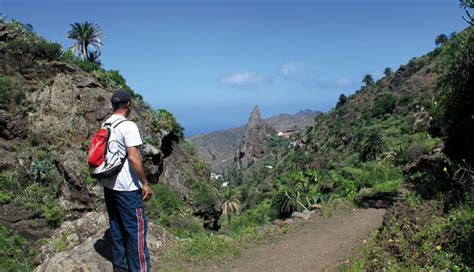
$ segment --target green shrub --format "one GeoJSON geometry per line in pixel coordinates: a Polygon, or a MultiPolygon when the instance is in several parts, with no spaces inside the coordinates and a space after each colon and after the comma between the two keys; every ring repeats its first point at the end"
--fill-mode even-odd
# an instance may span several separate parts
{"type": "Polygon", "coordinates": [[[183,206],[181,198],[172,190],[168,186],[161,184],[152,184],[151,186],[154,193],[155,197],[151,198],[148,202],[146,202],[148,214],[149,218],[155,219],[160,218],[178,213],[183,206]]]}
{"type": "Polygon", "coordinates": [[[7,41],[7,45],[6,47],[7,51],[31,57],[33,59],[44,60],[48,61],[61,60],[63,53],[62,48],[60,44],[47,41],[39,37],[31,37],[25,40],[23,39],[18,39],[7,41]]]}
{"type": "Polygon", "coordinates": [[[391,93],[387,92],[383,93],[381,93],[376,96],[373,107],[372,108],[372,115],[376,118],[388,113],[392,113],[395,108],[397,104],[397,99],[395,95],[391,93]]]}
{"type": "Polygon", "coordinates": [[[34,252],[30,248],[30,244],[24,237],[14,234],[12,231],[1,225],[0,226],[0,271],[33,271],[33,262],[34,252]]]}
{"type": "Polygon", "coordinates": [[[191,189],[193,201],[200,206],[205,207],[211,207],[217,204],[218,202],[216,193],[210,185],[205,182],[195,182],[195,183],[191,185],[191,189]]]}
{"type": "Polygon", "coordinates": [[[2,191],[0,191],[0,205],[2,205],[8,203],[12,200],[12,196],[11,193],[2,191]]]}
{"type": "Polygon", "coordinates": [[[25,97],[24,93],[21,87],[6,75],[1,75],[0,73],[0,108],[5,108],[11,104],[9,103],[20,104],[21,102],[25,97]]]}
{"type": "MultiPolygon", "coordinates": [[[[447,217],[436,220],[427,228],[419,234],[418,239],[423,242],[422,249],[426,251],[432,251],[437,246],[449,255],[455,255],[459,258],[455,259],[451,259],[451,263],[454,260],[454,264],[464,265],[468,267],[474,267],[474,257],[472,245],[474,244],[474,208],[465,206],[462,206],[451,211],[450,212],[447,217]]],[[[434,266],[437,266],[435,257],[434,262],[434,266]]]]}
{"type": "Polygon", "coordinates": [[[177,121],[173,114],[164,109],[160,109],[156,111],[152,111],[154,112],[154,117],[151,121],[151,129],[155,132],[160,132],[160,130],[165,130],[170,132],[181,140],[184,137],[183,132],[184,130],[177,121]]]}
{"type": "Polygon", "coordinates": [[[60,226],[63,216],[64,212],[62,208],[60,207],[56,201],[52,199],[48,199],[45,203],[40,206],[39,210],[42,215],[51,226],[56,227],[60,226]]]}
{"type": "Polygon", "coordinates": [[[360,190],[362,188],[372,188],[378,192],[384,191],[386,192],[399,190],[400,186],[402,177],[402,171],[401,167],[397,167],[387,162],[383,161],[372,161],[367,163],[363,164],[361,168],[352,168],[348,167],[343,169],[346,173],[351,175],[354,180],[357,190],[360,190]]]}
{"type": "Polygon", "coordinates": [[[22,188],[18,181],[15,173],[10,171],[6,171],[0,174],[0,191],[8,192],[13,193],[19,192],[22,188]]]}
{"type": "Polygon", "coordinates": [[[401,144],[396,146],[391,148],[391,149],[387,154],[387,158],[392,162],[397,165],[401,165],[402,166],[409,162],[410,158],[408,154],[408,149],[406,145],[405,144],[401,144]]]}
{"type": "Polygon", "coordinates": [[[103,69],[97,64],[92,62],[86,61],[79,61],[74,63],[84,71],[88,73],[93,73],[91,72],[95,71],[103,69]]]}
{"type": "Polygon", "coordinates": [[[33,56],[34,58],[39,59],[51,61],[56,60],[60,60],[62,56],[62,48],[60,44],[46,41],[46,40],[41,39],[35,43],[32,44],[30,48],[30,52],[33,56]]]}
{"type": "Polygon", "coordinates": [[[70,50],[67,50],[62,53],[60,60],[70,64],[76,64],[82,60],[77,56],[70,50]]]}
{"type": "Polygon", "coordinates": [[[174,215],[162,216],[158,221],[159,224],[166,227],[176,236],[180,238],[192,238],[195,234],[206,232],[202,226],[202,222],[198,219],[191,215],[187,215],[181,214],[179,215],[174,215]]]}
{"type": "Polygon", "coordinates": [[[56,201],[56,193],[57,188],[52,185],[46,186],[42,186],[38,183],[33,183],[22,191],[16,195],[14,195],[14,201],[19,205],[36,212],[44,217],[51,226],[55,227],[59,226],[62,220],[63,213],[62,209],[56,201]]]}
{"type": "Polygon", "coordinates": [[[206,266],[210,264],[220,262],[236,256],[240,254],[242,250],[242,244],[240,241],[221,235],[216,235],[209,233],[200,232],[192,237],[191,239],[177,242],[176,247],[166,253],[164,257],[165,260],[170,259],[177,260],[181,263],[206,266]]]}
{"type": "Polygon", "coordinates": [[[270,199],[267,198],[254,208],[246,211],[238,215],[233,216],[232,221],[232,232],[237,233],[245,228],[250,227],[262,226],[264,225],[271,224],[273,219],[277,218],[278,212],[275,208],[270,199]]]}
{"type": "Polygon", "coordinates": [[[417,194],[414,192],[410,191],[405,194],[405,198],[407,203],[410,207],[414,208],[422,204],[422,198],[417,194]]]}

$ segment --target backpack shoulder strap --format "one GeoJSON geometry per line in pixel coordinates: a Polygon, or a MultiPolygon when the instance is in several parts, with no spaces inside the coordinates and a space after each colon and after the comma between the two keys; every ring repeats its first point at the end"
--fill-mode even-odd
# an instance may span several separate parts
{"type": "Polygon", "coordinates": [[[124,122],[128,121],[130,120],[125,119],[121,119],[118,123],[113,126],[114,129],[120,124],[124,122]]]}
{"type": "Polygon", "coordinates": [[[103,123],[102,127],[104,128],[106,127],[110,127],[114,128],[118,126],[118,124],[119,124],[125,121],[129,121],[125,118],[120,118],[113,121],[114,122],[109,122],[103,123]]]}

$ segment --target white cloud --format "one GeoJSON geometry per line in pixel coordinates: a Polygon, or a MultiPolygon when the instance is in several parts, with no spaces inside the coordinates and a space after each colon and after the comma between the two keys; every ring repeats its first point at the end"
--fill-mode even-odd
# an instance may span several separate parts
{"type": "Polygon", "coordinates": [[[272,82],[272,80],[268,78],[266,78],[250,72],[239,72],[223,77],[222,76],[219,80],[219,84],[224,86],[237,87],[255,87],[263,84],[267,84],[272,82]]]}
{"type": "Polygon", "coordinates": [[[356,82],[350,78],[346,76],[341,76],[334,79],[327,78],[321,72],[312,71],[306,66],[304,62],[290,62],[280,66],[279,73],[281,76],[289,80],[295,81],[300,83],[311,88],[350,88],[355,86],[356,82]]]}
{"type": "Polygon", "coordinates": [[[352,86],[356,84],[356,82],[350,78],[346,76],[341,76],[343,77],[336,78],[334,81],[335,86],[340,87],[348,87],[352,86]]]}
{"type": "Polygon", "coordinates": [[[283,64],[280,68],[280,74],[286,77],[291,78],[299,78],[306,75],[307,74],[305,66],[306,65],[302,62],[291,62],[293,63],[289,63],[283,64]]]}

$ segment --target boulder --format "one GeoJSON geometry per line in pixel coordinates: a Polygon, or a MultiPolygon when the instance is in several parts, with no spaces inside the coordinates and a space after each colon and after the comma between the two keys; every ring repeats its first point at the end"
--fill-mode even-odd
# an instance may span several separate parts
{"type": "Polygon", "coordinates": [[[288,224],[288,222],[278,219],[277,219],[273,221],[273,225],[277,226],[277,227],[281,228],[288,224]]]}
{"type": "Polygon", "coordinates": [[[413,132],[417,132],[424,131],[428,130],[430,126],[431,118],[428,112],[422,106],[421,110],[414,115],[415,119],[414,125],[413,128],[413,132]]]}
{"type": "Polygon", "coordinates": [[[291,216],[291,218],[296,219],[304,220],[305,221],[309,220],[309,219],[311,215],[310,213],[306,212],[293,212],[291,216]]]}
{"type": "Polygon", "coordinates": [[[309,207],[311,211],[312,210],[319,210],[323,208],[324,207],[320,204],[313,204],[309,207]]]}
{"type": "MultiPolygon", "coordinates": [[[[35,261],[38,265],[35,270],[36,272],[43,271],[53,272],[58,271],[90,271],[92,272],[113,271],[111,260],[111,244],[110,235],[108,230],[109,226],[107,215],[103,213],[93,212],[89,212],[82,217],[74,221],[66,222],[58,229],[54,233],[48,243],[44,245],[40,248],[40,252],[35,261]]],[[[173,240],[172,236],[160,227],[148,222],[148,228],[147,243],[152,264],[157,262],[158,256],[162,253],[164,249],[171,245],[173,240]]]]}

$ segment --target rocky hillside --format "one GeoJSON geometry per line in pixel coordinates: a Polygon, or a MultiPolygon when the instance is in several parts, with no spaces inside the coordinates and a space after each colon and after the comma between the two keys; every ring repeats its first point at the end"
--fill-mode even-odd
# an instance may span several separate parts
{"type": "MultiPolygon", "coordinates": [[[[240,127],[227,129],[206,134],[192,136],[189,140],[197,147],[198,155],[210,162],[212,166],[213,171],[222,171],[223,168],[232,164],[235,152],[239,147],[246,130],[246,125],[240,127]]],[[[263,124],[269,125],[271,127],[277,132],[283,132],[295,129],[300,130],[312,125],[315,116],[321,113],[319,112],[306,109],[292,115],[288,114],[281,114],[268,118],[262,120],[263,124]]]]}
{"type": "MultiPolygon", "coordinates": [[[[193,150],[182,142],[182,130],[173,115],[165,110],[154,110],[126,85],[124,78],[115,70],[107,71],[97,65],[79,60],[56,44],[43,39],[17,21],[8,22],[0,21],[0,192],[0,222],[3,236],[4,226],[32,241],[49,238],[63,222],[79,219],[88,211],[103,211],[102,189],[88,174],[86,159],[86,148],[91,137],[113,110],[109,104],[113,89],[120,88],[129,91],[135,98],[134,108],[129,118],[137,123],[144,143],[141,150],[149,180],[153,183],[160,181],[161,186],[155,189],[175,197],[176,203],[190,210],[190,215],[200,216],[201,223],[210,228],[218,228],[217,221],[220,214],[216,189],[209,183],[210,168],[196,157],[193,150]]],[[[164,200],[156,200],[149,202],[151,222],[164,216],[159,204],[164,200]]],[[[17,265],[28,264],[26,260],[17,265]]]]}

